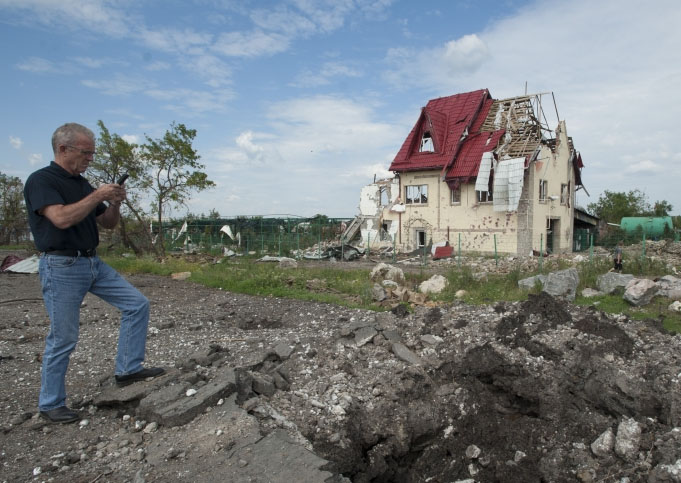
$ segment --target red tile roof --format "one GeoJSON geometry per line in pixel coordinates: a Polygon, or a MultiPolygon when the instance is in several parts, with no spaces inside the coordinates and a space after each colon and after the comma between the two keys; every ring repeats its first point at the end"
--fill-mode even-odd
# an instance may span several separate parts
{"type": "Polygon", "coordinates": [[[486,112],[481,113],[484,106],[488,112],[490,103],[485,102],[492,99],[486,89],[481,90],[430,100],[423,109],[419,118],[394,159],[390,167],[390,171],[410,171],[428,169],[443,169],[453,159],[460,146],[460,140],[466,129],[470,130],[474,123],[480,116],[484,119],[486,112]],[[434,142],[434,152],[419,152],[420,142],[425,130],[430,132],[434,142]]]}
{"type": "MultiPolygon", "coordinates": [[[[498,147],[506,131],[502,129],[495,129],[492,122],[484,124],[495,102],[487,89],[473,91],[430,100],[422,110],[416,123],[405,140],[390,166],[390,171],[399,172],[430,170],[439,170],[445,181],[452,186],[457,186],[460,182],[469,183],[476,178],[483,153],[491,151],[498,147]],[[433,152],[419,152],[421,141],[425,132],[429,132],[433,141],[433,152]]],[[[573,160],[573,166],[577,185],[581,185],[581,170],[583,163],[580,155],[577,151],[573,160]]],[[[525,162],[529,164],[529,155],[525,154],[525,162]]]]}
{"type": "Polygon", "coordinates": [[[466,183],[477,176],[481,159],[483,154],[496,148],[500,138],[504,135],[505,131],[504,129],[491,132],[482,132],[473,134],[467,138],[458,154],[456,161],[446,173],[445,179],[456,178],[463,178],[462,181],[466,183]]]}

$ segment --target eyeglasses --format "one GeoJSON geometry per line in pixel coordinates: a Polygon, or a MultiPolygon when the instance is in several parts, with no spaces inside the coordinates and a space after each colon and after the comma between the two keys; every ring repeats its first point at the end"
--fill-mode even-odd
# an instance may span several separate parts
{"type": "Polygon", "coordinates": [[[70,145],[65,145],[66,147],[74,149],[80,151],[81,154],[87,156],[93,156],[97,153],[94,151],[88,150],[84,150],[74,146],[70,145]]]}

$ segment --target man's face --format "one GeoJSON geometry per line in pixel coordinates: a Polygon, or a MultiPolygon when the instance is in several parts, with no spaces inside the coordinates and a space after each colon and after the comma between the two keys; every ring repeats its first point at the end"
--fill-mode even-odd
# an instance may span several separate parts
{"type": "Polygon", "coordinates": [[[76,175],[84,173],[93,159],[95,146],[93,141],[86,136],[78,136],[72,145],[59,145],[59,153],[64,166],[71,174],[76,175]]]}

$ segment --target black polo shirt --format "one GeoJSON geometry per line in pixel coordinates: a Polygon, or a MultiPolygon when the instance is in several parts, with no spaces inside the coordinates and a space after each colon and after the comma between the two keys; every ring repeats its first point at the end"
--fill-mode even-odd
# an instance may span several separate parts
{"type": "Polygon", "coordinates": [[[30,226],[36,246],[41,251],[73,249],[80,250],[86,250],[98,247],[99,239],[96,218],[106,210],[107,206],[102,202],[79,223],[66,229],[57,228],[43,215],[37,213],[46,206],[60,204],[66,205],[76,203],[95,190],[82,175],[72,175],[53,161],[50,165],[31,174],[25,183],[24,192],[30,226]]]}

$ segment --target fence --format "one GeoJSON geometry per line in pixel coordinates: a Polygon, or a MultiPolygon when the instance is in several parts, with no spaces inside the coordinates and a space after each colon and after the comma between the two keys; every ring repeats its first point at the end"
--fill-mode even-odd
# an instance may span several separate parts
{"type": "Polygon", "coordinates": [[[292,256],[315,247],[320,253],[323,249],[322,245],[333,241],[340,242],[340,237],[351,218],[330,218],[323,216],[307,218],[290,215],[269,215],[267,216],[241,216],[230,218],[198,218],[185,221],[176,220],[164,225],[164,240],[167,251],[196,251],[214,254],[221,254],[229,250],[236,253],[247,254],[285,256],[292,256]]]}

